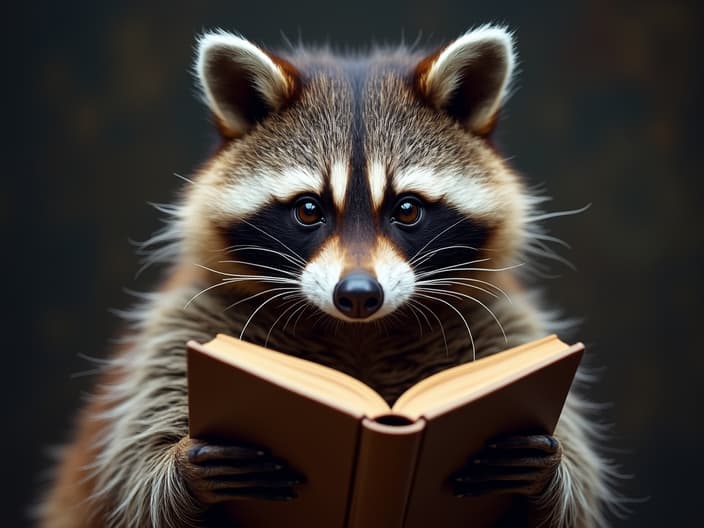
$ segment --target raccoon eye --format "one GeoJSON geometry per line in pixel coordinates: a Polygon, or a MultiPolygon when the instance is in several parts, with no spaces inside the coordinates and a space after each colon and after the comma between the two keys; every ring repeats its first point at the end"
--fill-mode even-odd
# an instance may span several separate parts
{"type": "Polygon", "coordinates": [[[411,226],[417,224],[420,220],[422,216],[422,207],[419,201],[414,198],[403,198],[397,205],[394,210],[391,220],[393,222],[399,223],[406,226],[411,226]]]}
{"type": "Polygon", "coordinates": [[[321,208],[317,201],[309,197],[298,199],[294,207],[294,216],[299,223],[305,226],[312,226],[324,222],[325,218],[323,217],[321,208]]]}

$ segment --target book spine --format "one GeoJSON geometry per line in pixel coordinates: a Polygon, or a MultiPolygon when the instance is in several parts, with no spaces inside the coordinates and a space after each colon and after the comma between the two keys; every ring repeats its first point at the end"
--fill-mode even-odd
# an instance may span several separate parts
{"type": "Polygon", "coordinates": [[[366,418],[363,421],[347,524],[347,528],[402,528],[414,472],[425,426],[425,420],[421,419],[401,425],[389,425],[382,420],[377,421],[366,418]]]}

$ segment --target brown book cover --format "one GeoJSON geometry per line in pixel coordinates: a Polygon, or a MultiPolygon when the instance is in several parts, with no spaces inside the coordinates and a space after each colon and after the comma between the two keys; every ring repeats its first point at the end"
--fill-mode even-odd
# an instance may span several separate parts
{"type": "Polygon", "coordinates": [[[338,371],[222,335],[205,344],[189,342],[188,363],[189,397],[189,429],[192,437],[220,441],[239,441],[268,447],[274,455],[287,461],[293,469],[307,476],[297,499],[287,502],[239,501],[229,508],[234,521],[246,527],[293,526],[362,527],[490,526],[506,508],[509,498],[455,498],[447,485],[448,477],[484,446],[490,437],[513,433],[552,433],[583,352],[582,344],[569,346],[552,336],[435,374],[408,389],[390,409],[380,396],[364,384],[338,371]]]}

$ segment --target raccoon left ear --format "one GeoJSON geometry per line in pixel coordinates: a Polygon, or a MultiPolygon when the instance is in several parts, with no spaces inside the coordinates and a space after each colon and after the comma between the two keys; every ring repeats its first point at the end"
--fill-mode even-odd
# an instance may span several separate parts
{"type": "Polygon", "coordinates": [[[226,32],[220,31],[206,34],[199,39],[195,71],[203,93],[204,99],[216,118],[221,132],[226,138],[237,138],[245,134],[258,122],[271,113],[278,111],[291,102],[298,90],[298,74],[294,67],[284,60],[264,51],[247,40],[226,32]]]}
{"type": "Polygon", "coordinates": [[[502,102],[506,99],[515,61],[512,36],[505,28],[485,26],[465,34],[438,52],[422,60],[416,67],[414,80],[416,89],[424,100],[437,109],[443,111],[458,121],[475,134],[486,136],[493,130],[502,102]]]}

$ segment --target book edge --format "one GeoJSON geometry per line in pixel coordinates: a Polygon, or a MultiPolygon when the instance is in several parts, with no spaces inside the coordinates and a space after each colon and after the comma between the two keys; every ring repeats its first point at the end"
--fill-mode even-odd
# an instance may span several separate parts
{"type": "MultiPolygon", "coordinates": [[[[274,380],[260,364],[256,364],[252,362],[235,362],[227,356],[227,351],[209,349],[207,346],[215,341],[221,336],[230,337],[219,333],[214,339],[204,344],[199,343],[193,340],[188,341],[187,345],[190,357],[191,350],[207,356],[212,360],[217,361],[227,367],[239,369],[264,382],[270,383],[317,403],[331,408],[360,420],[366,416],[373,416],[379,414],[370,410],[368,405],[364,410],[357,406],[345,405],[345,401],[341,401],[333,397],[328,397],[320,390],[311,392],[302,384],[278,377],[274,380]]],[[[361,382],[344,373],[330,369],[321,365],[315,364],[342,376],[352,379],[376,394],[378,394],[361,382]]],[[[304,370],[298,370],[297,374],[303,372],[306,377],[318,375],[304,370]]],[[[345,385],[345,389],[359,396],[349,385],[345,385]]],[[[286,369],[294,373],[295,369],[286,363],[286,369]]],[[[292,359],[308,363],[312,362],[291,356],[292,359]]],[[[388,405],[384,412],[389,413],[388,405]]],[[[369,402],[364,398],[359,398],[365,402],[369,402]]],[[[275,352],[266,349],[269,352],[275,352]]]]}
{"type": "MultiPolygon", "coordinates": [[[[423,418],[428,421],[432,420],[470,403],[482,399],[488,395],[511,385],[551,365],[556,364],[578,354],[577,363],[578,366],[585,348],[582,342],[578,342],[568,346],[558,355],[545,358],[541,361],[530,365],[524,368],[494,382],[486,385],[476,392],[470,395],[460,396],[437,406],[419,415],[419,418],[423,418]]],[[[413,420],[414,416],[409,416],[409,419],[413,420]]]]}

